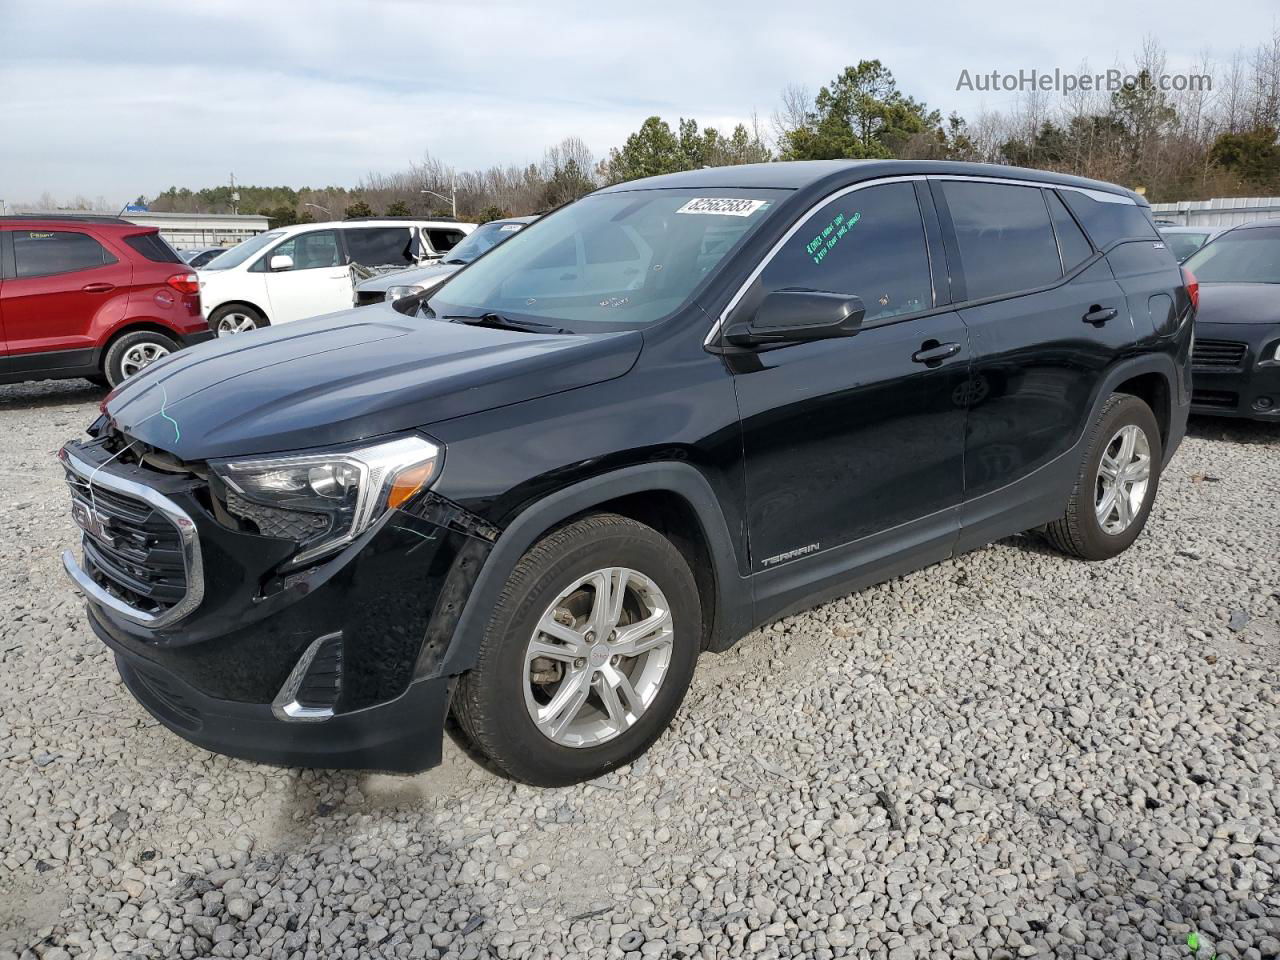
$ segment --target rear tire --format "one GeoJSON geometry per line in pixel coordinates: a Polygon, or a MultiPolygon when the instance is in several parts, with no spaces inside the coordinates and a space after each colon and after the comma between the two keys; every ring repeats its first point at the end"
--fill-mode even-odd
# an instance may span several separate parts
{"type": "Polygon", "coordinates": [[[157,360],[178,351],[180,345],[169,336],[147,330],[140,330],[127,333],[112,342],[102,359],[102,375],[108,385],[113,388],[157,360]]]}
{"type": "Polygon", "coordinates": [[[1163,453],[1158,423],[1150,408],[1139,398],[1124,394],[1111,394],[1090,432],[1088,450],[1062,518],[1047,525],[1044,533],[1051,544],[1064,553],[1087,560],[1106,560],[1126,550],[1143,530],[1157,492],[1163,453]]]}
{"type": "Polygon", "coordinates": [[[226,304],[212,311],[209,320],[209,326],[217,337],[229,336],[268,326],[268,322],[265,316],[255,308],[244,304],[226,304]]]}
{"type": "Polygon", "coordinates": [[[469,743],[503,774],[538,786],[563,786],[594,778],[638,757],[662,734],[679,708],[692,677],[701,642],[701,606],[693,575],[680,552],[654,529],[616,514],[597,514],[580,519],[544,537],[522,557],[505,585],[482,639],[476,665],[460,678],[452,699],[452,712],[469,743]]]}

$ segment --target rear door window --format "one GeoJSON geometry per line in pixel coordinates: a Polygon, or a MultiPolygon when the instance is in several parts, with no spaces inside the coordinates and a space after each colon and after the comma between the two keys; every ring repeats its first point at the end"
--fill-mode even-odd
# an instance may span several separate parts
{"type": "Polygon", "coordinates": [[[1040,187],[966,181],[941,181],[940,185],[952,220],[968,299],[983,299],[1041,287],[1062,278],[1062,265],[1046,202],[1040,187]]]}
{"type": "Polygon", "coordinates": [[[344,232],[348,253],[352,261],[367,267],[390,266],[411,266],[417,261],[413,255],[412,233],[409,227],[369,227],[348,229],[344,232]]]}
{"type": "Polygon", "coordinates": [[[852,191],[823,205],[786,243],[760,275],[764,291],[806,289],[859,296],[865,306],[864,322],[923,311],[933,306],[931,274],[923,224],[913,185],[908,182],[878,185],[852,191]]]}
{"type": "Polygon", "coordinates": [[[86,270],[117,262],[116,258],[95,239],[87,234],[75,231],[18,230],[13,232],[13,238],[16,278],[52,275],[86,270]]]}

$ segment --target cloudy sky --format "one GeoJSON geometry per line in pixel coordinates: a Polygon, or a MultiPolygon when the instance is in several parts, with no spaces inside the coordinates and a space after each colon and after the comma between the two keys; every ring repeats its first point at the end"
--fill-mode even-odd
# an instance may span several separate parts
{"type": "Polygon", "coordinates": [[[939,108],[968,115],[1008,105],[1009,98],[955,90],[960,71],[1074,70],[1085,58],[1094,69],[1129,61],[1147,34],[1166,47],[1171,72],[1207,55],[1223,61],[1270,35],[1278,24],[1273,0],[1166,0],[1162,4],[1090,0],[1061,5],[846,0],[612,3],[565,0],[331,3],[319,0],[99,2],[0,0],[0,196],[11,203],[36,200],[44,190],[64,201],[77,194],[113,203],[175,184],[196,187],[225,182],[230,171],[246,184],[351,185],[369,171],[394,172],[427,151],[458,168],[538,159],[546,145],[575,133],[601,156],[651,114],[729,126],[756,111],[767,121],[787,83],[820,87],[845,65],[877,56],[893,70],[901,89],[939,108]]]}

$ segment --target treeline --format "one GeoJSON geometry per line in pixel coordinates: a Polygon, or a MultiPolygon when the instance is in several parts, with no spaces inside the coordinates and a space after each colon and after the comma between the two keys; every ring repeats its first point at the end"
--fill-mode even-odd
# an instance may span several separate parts
{"type": "MultiPolygon", "coordinates": [[[[875,59],[847,67],[814,94],[800,85],[784,89],[767,131],[756,118],[727,132],[681,117],[674,126],[658,116],[650,117],[620,145],[598,159],[578,136],[545,149],[541,162],[458,172],[430,155],[396,174],[371,173],[354,187],[302,188],[239,186],[239,211],[265,214],[278,224],[371,215],[438,216],[452,214],[454,196],[458,218],[479,221],[546,210],[584,195],[601,185],[700,167],[779,160],[890,158],[984,161],[1034,167],[1107,180],[1142,190],[1153,201],[1201,199],[1214,196],[1280,194],[1280,33],[1225,65],[1199,64],[1187,72],[1213,77],[1212,90],[1196,83],[1171,93],[1157,79],[1168,74],[1165,53],[1150,40],[1123,73],[1137,79],[1119,91],[1079,91],[1054,98],[1043,92],[1026,93],[1011,111],[945,116],[901,90],[889,67],[875,59]]],[[[172,187],[149,201],[153,211],[231,212],[230,186],[195,190],[172,187]]],[[[1093,73],[1082,63],[1079,74],[1093,73]]]]}

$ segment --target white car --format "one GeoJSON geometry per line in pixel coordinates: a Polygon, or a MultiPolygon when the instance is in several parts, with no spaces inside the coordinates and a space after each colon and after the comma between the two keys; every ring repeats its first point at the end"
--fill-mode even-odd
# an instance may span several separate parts
{"type": "Polygon", "coordinates": [[[437,260],[475,229],[475,224],[450,221],[372,218],[322,223],[310,223],[275,229],[251,238],[223,253],[198,270],[202,308],[212,330],[220,336],[352,308],[356,283],[378,269],[403,269],[437,260]]]}

